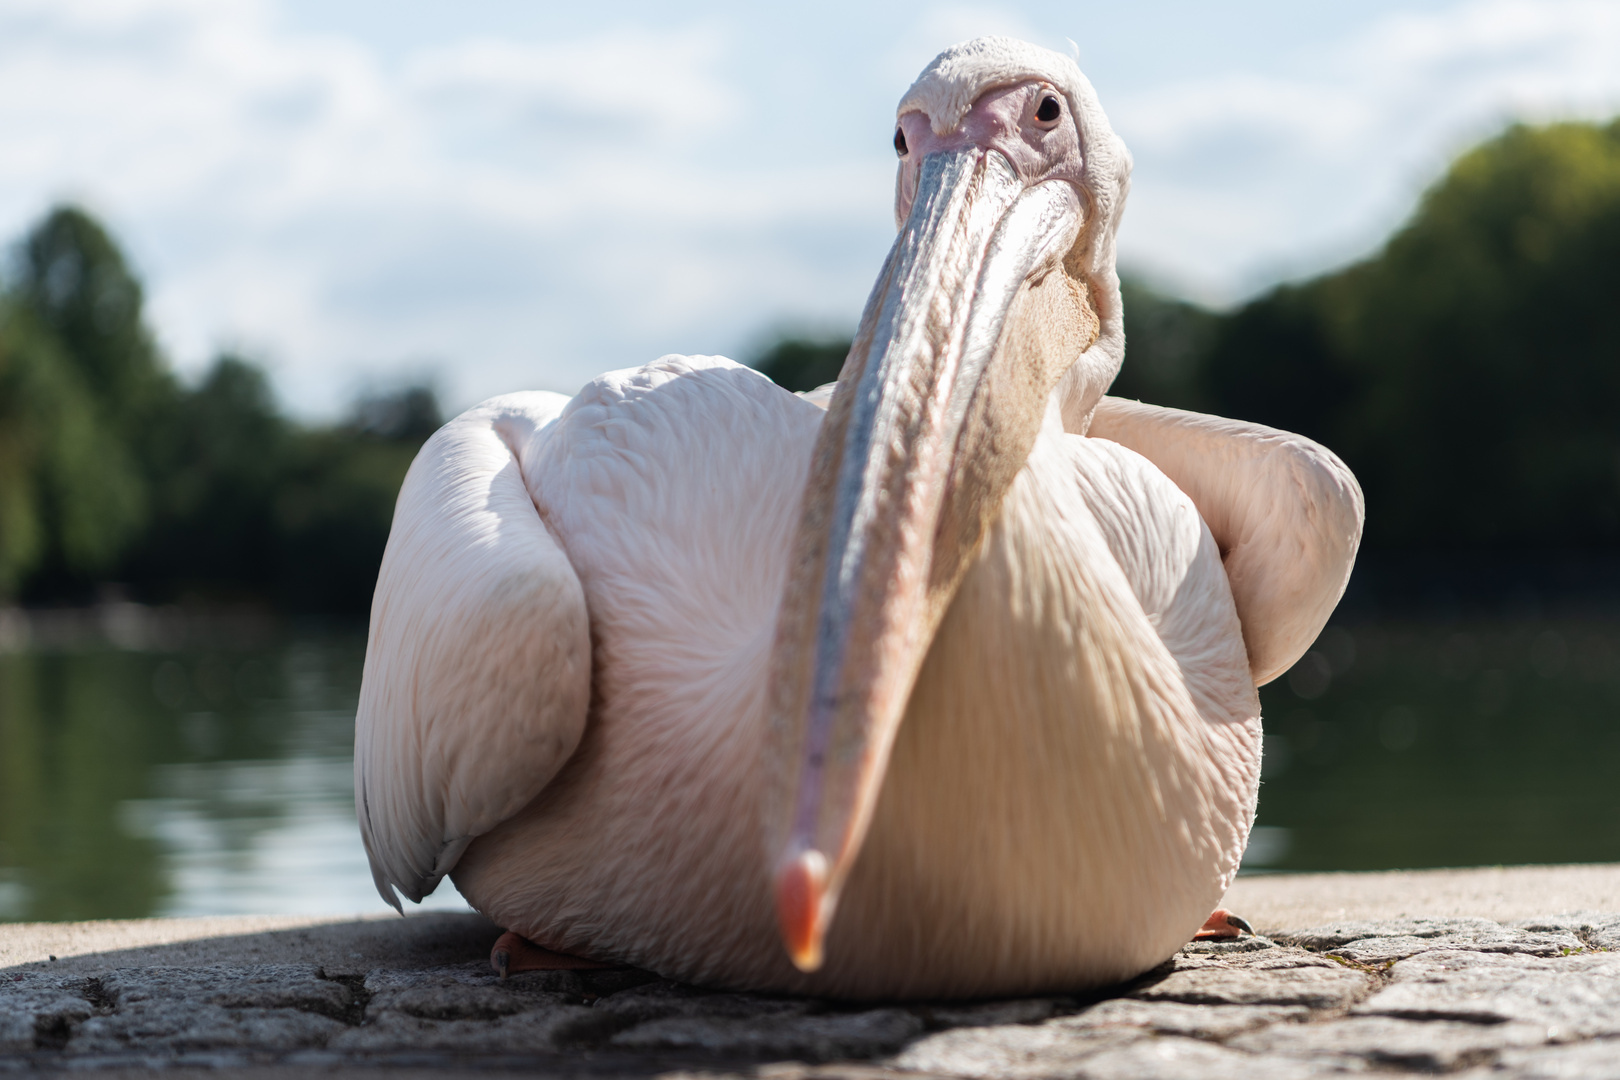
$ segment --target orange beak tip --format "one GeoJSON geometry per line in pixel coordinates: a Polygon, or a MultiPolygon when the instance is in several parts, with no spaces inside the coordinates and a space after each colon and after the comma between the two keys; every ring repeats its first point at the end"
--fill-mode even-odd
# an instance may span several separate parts
{"type": "Polygon", "coordinates": [[[777,874],[776,899],[779,929],[788,954],[797,968],[806,973],[818,970],[823,962],[823,942],[826,928],[825,903],[828,870],[826,857],[817,850],[806,850],[788,860],[777,874]]]}

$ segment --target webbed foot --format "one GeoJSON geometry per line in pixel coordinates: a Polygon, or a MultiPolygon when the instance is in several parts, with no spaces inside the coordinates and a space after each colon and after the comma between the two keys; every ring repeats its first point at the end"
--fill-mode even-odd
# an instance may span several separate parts
{"type": "Polygon", "coordinates": [[[510,975],[527,971],[566,970],[591,970],[612,969],[622,966],[570,955],[544,948],[513,932],[507,931],[498,938],[491,952],[491,965],[503,980],[510,975]]]}
{"type": "Polygon", "coordinates": [[[1193,940],[1228,940],[1235,939],[1246,933],[1252,936],[1255,932],[1247,921],[1223,908],[1217,908],[1194,936],[1193,940]]]}

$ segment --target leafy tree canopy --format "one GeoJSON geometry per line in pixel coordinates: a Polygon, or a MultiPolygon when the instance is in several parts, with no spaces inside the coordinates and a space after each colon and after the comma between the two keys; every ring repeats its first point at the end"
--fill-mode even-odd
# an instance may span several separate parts
{"type": "Polygon", "coordinates": [[[1368,497],[1368,544],[1392,548],[1613,547],[1620,538],[1620,222],[1620,125],[1567,124],[1517,127],[1464,155],[1424,197],[1415,215],[1375,257],[1302,285],[1282,287],[1220,320],[1208,352],[1184,394],[1225,413],[1303,432],[1333,447],[1356,470],[1368,497]]]}
{"type": "Polygon", "coordinates": [[[184,386],[169,373],[143,320],[141,284],[107,231],[81,208],[63,207],[51,211],[19,245],[13,286],[0,295],[0,597],[45,602],[86,600],[104,580],[125,583],[142,599],[248,599],[288,609],[360,613],[367,609],[400,481],[417,449],[442,420],[432,389],[416,386],[363,398],[346,424],[311,430],[282,415],[263,370],[240,356],[222,355],[196,386],[184,386]]]}
{"type": "MultiPolygon", "coordinates": [[[[1611,549],[1620,544],[1620,123],[1514,127],[1466,154],[1425,194],[1411,219],[1374,256],[1342,270],[1278,288],[1232,312],[1218,313],[1157,294],[1140,282],[1124,282],[1127,354],[1112,394],[1252,420],[1315,437],[1347,459],[1363,485],[1368,505],[1367,547],[1372,550],[1611,549]]],[[[785,340],[754,363],[788,389],[804,390],[834,377],[849,342],[785,340]]]]}
{"type": "MultiPolygon", "coordinates": [[[[1379,253],[1344,270],[1276,289],[1230,313],[1214,313],[1126,282],[1127,357],[1113,393],[1254,420],[1315,437],[1347,458],[1367,491],[1370,550],[1614,549],[1620,535],[1620,127],[1617,123],[1515,126],[1460,158],[1379,253]]],[[[143,598],[250,597],[298,610],[363,611],[368,604],[399,484],[416,449],[443,419],[430,388],[362,397],[345,424],[309,429],[283,416],[259,367],[226,355],[193,387],[171,375],[143,321],[141,284],[107,231],[83,210],[65,206],[49,213],[19,246],[11,286],[0,291],[0,597],[46,602],[87,598],[99,581],[125,581],[143,598]]],[[[788,338],[756,358],[755,366],[791,391],[835,381],[850,347],[848,340],[788,338]]]]}
{"type": "Polygon", "coordinates": [[[26,238],[21,249],[18,299],[61,346],[64,359],[78,371],[84,386],[112,419],[137,419],[140,408],[172,388],[172,380],[160,360],[142,318],[143,290],[114,241],[99,223],[79,207],[59,207],[49,213],[26,238]]]}
{"type": "Polygon", "coordinates": [[[820,338],[784,337],[750,364],[781,386],[796,393],[812,390],[824,384],[836,382],[851,346],[850,339],[833,336],[820,338]]]}

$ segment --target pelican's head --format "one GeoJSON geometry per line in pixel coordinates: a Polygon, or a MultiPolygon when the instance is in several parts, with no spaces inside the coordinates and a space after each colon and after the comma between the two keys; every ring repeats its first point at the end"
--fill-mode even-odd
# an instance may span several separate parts
{"type": "Polygon", "coordinates": [[[1069,57],[1007,38],[983,38],[951,48],[932,61],[901,101],[894,141],[899,160],[895,210],[900,232],[875,286],[818,438],[778,625],[772,663],[770,740],[777,775],[766,810],[780,929],[788,952],[801,970],[815,970],[840,889],[859,852],[913,682],[945,610],[1050,409],[1059,410],[1068,429],[1081,431],[1117,369],[1124,348],[1113,240],[1128,184],[1130,157],[1107,123],[1089,83],[1069,57]]]}

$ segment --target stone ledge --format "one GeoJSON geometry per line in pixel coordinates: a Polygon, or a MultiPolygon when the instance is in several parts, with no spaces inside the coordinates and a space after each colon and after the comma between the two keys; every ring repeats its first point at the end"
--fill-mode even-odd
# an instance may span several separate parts
{"type": "Polygon", "coordinates": [[[821,1077],[1239,1077],[1244,1080],[1346,1073],[1453,1073],[1469,1077],[1620,1076],[1620,865],[1244,878],[1225,900],[1267,935],[1234,944],[1191,944],[1152,973],[1102,994],[975,1003],[856,1006],[805,999],[705,991],[633,971],[535,973],[500,982],[487,969],[495,927],[470,914],[346,919],[202,919],[0,926],[0,1071],[90,1070],[96,1076],[204,1071],[275,1077],[299,1074],[426,1075],[516,1070],[551,1075],[745,1074],[776,1080],[821,1077]]]}

